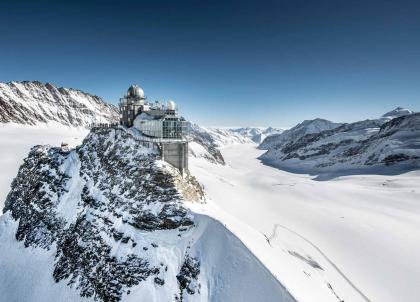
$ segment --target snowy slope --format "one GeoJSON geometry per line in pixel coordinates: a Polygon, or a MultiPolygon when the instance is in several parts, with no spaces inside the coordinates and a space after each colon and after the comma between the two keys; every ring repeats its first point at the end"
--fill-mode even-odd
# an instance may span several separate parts
{"type": "Polygon", "coordinates": [[[419,285],[420,281],[420,206],[420,171],[393,176],[370,175],[341,177],[321,182],[313,180],[307,175],[290,173],[261,164],[258,158],[264,151],[256,149],[254,144],[230,145],[221,149],[227,165],[217,166],[197,158],[190,160],[190,170],[204,186],[208,199],[207,204],[193,204],[194,211],[201,211],[223,222],[267,267],[288,289],[300,301],[307,302],[370,301],[393,302],[397,301],[416,302],[420,299],[419,285]]]}
{"type": "Polygon", "coordinates": [[[260,149],[267,149],[267,152],[260,157],[265,163],[291,171],[317,174],[324,173],[341,175],[352,173],[397,173],[420,168],[420,114],[398,108],[375,120],[368,120],[347,124],[343,124],[336,128],[307,133],[296,137],[271,137],[267,139],[260,145],[260,149]]]}
{"type": "Polygon", "coordinates": [[[42,123],[54,122],[69,126],[80,127],[86,127],[93,123],[114,123],[118,121],[119,115],[116,107],[103,101],[100,97],[89,94],[76,89],[66,88],[58,88],[49,83],[45,84],[37,81],[25,81],[19,82],[0,83],[0,123],[4,123],[13,122],[13,123],[34,125],[42,123]]]}
{"type": "Polygon", "coordinates": [[[224,160],[221,154],[219,149],[220,145],[216,137],[206,128],[200,126],[194,123],[188,122],[188,137],[190,141],[189,146],[189,156],[199,158],[203,158],[213,163],[224,164],[224,160]]]}
{"type": "Polygon", "coordinates": [[[218,222],[206,216],[194,214],[185,207],[185,202],[202,200],[202,188],[190,174],[182,178],[176,169],[157,159],[156,149],[144,147],[137,139],[137,132],[115,127],[115,129],[94,129],[79,147],[68,152],[48,146],[37,146],[32,149],[13,184],[0,220],[0,289],[4,301],[212,301],[295,301],[287,291],[239,240],[218,222]]]}
{"type": "Polygon", "coordinates": [[[37,126],[16,124],[12,123],[0,124],[0,165],[1,169],[0,174],[0,208],[3,208],[4,202],[9,191],[13,179],[17,174],[19,167],[34,145],[47,144],[54,146],[60,146],[63,142],[68,143],[70,147],[74,147],[82,142],[89,131],[83,127],[70,127],[57,123],[51,122],[47,124],[38,124],[37,126]]]}

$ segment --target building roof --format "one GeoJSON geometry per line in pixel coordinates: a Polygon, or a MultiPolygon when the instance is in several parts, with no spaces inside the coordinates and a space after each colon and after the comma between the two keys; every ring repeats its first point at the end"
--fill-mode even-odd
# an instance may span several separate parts
{"type": "Polygon", "coordinates": [[[127,92],[127,94],[129,97],[138,98],[144,99],[145,97],[145,96],[144,92],[142,88],[135,84],[134,84],[130,86],[127,92]]]}

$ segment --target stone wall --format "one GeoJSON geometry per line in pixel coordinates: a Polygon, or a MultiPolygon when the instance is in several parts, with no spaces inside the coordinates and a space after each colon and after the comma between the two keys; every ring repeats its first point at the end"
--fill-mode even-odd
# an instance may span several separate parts
{"type": "Polygon", "coordinates": [[[181,174],[184,174],[188,169],[188,142],[178,142],[176,143],[162,143],[162,159],[169,163],[180,170],[181,174]]]}

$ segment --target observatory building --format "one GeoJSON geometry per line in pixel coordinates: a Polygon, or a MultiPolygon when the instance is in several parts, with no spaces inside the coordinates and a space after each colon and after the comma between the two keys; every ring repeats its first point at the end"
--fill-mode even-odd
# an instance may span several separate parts
{"type": "Polygon", "coordinates": [[[134,127],[140,131],[144,140],[148,142],[156,143],[158,145],[162,159],[179,169],[182,175],[188,170],[188,142],[186,138],[186,120],[178,115],[175,102],[169,100],[166,105],[158,102],[147,103],[144,91],[137,85],[133,85],[129,87],[126,95],[120,99],[119,105],[120,113],[120,124],[126,127],[134,127]]]}

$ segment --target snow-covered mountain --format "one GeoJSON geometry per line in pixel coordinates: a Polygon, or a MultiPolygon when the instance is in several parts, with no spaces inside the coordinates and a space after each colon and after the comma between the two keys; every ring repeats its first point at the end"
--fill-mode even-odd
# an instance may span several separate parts
{"type": "Polygon", "coordinates": [[[398,117],[406,115],[413,114],[414,112],[414,111],[400,107],[398,107],[386,113],[382,116],[382,119],[385,119],[385,121],[398,117]]]}
{"type": "Polygon", "coordinates": [[[210,131],[206,128],[200,126],[189,121],[187,125],[188,129],[188,135],[190,140],[189,147],[189,155],[193,157],[199,158],[203,158],[213,163],[216,163],[224,165],[225,163],[222,155],[220,151],[220,143],[214,135],[212,131],[210,131]]]}
{"type": "Polygon", "coordinates": [[[212,163],[225,164],[223,157],[220,151],[221,147],[233,144],[252,143],[252,141],[249,137],[230,129],[203,127],[190,122],[188,124],[188,135],[190,140],[189,147],[190,156],[198,158],[204,158],[212,163]]]}
{"type": "Polygon", "coordinates": [[[259,144],[267,137],[275,134],[279,134],[283,132],[285,130],[283,129],[271,127],[244,127],[242,128],[234,128],[228,129],[229,131],[230,132],[239,134],[250,139],[254,142],[258,144],[259,144]]]}
{"type": "Polygon", "coordinates": [[[336,124],[326,121],[321,122],[325,127],[314,127],[306,121],[278,136],[268,137],[259,147],[268,151],[260,157],[264,162],[273,165],[289,170],[301,172],[315,173],[326,172],[351,171],[357,169],[365,169],[374,170],[379,168],[384,172],[396,172],[401,169],[408,170],[420,167],[420,114],[399,107],[387,113],[380,118],[373,120],[368,120],[347,124],[336,124]],[[293,132],[300,127],[299,135],[287,135],[293,132]],[[305,128],[310,125],[309,131],[305,128]]]}
{"type": "Polygon", "coordinates": [[[70,88],[58,88],[49,83],[44,84],[38,81],[24,81],[18,82],[0,83],[0,123],[13,123],[33,125],[43,123],[54,122],[69,126],[78,127],[86,127],[94,123],[113,123],[117,122],[119,117],[118,110],[115,106],[104,102],[101,98],[79,90],[70,88]]]}
{"type": "Polygon", "coordinates": [[[214,142],[217,146],[222,147],[228,145],[234,144],[251,143],[252,141],[250,137],[232,129],[228,128],[205,127],[200,127],[211,136],[214,142]]]}
{"type": "Polygon", "coordinates": [[[48,146],[35,146],[25,160],[13,182],[0,222],[0,291],[4,301],[257,301],[295,301],[288,292],[248,250],[238,239],[218,222],[204,215],[195,214],[187,208],[187,202],[200,202],[203,197],[202,188],[192,175],[182,177],[178,171],[158,158],[156,149],[144,147],[138,140],[136,132],[117,127],[104,129],[94,129],[78,148],[67,151],[48,146]]]}
{"type": "Polygon", "coordinates": [[[323,119],[318,118],[313,120],[306,120],[291,128],[281,133],[272,135],[263,140],[259,147],[262,149],[279,148],[285,144],[296,141],[305,135],[309,134],[318,133],[325,130],[330,130],[335,128],[341,125],[340,123],[336,123],[323,119]]]}

